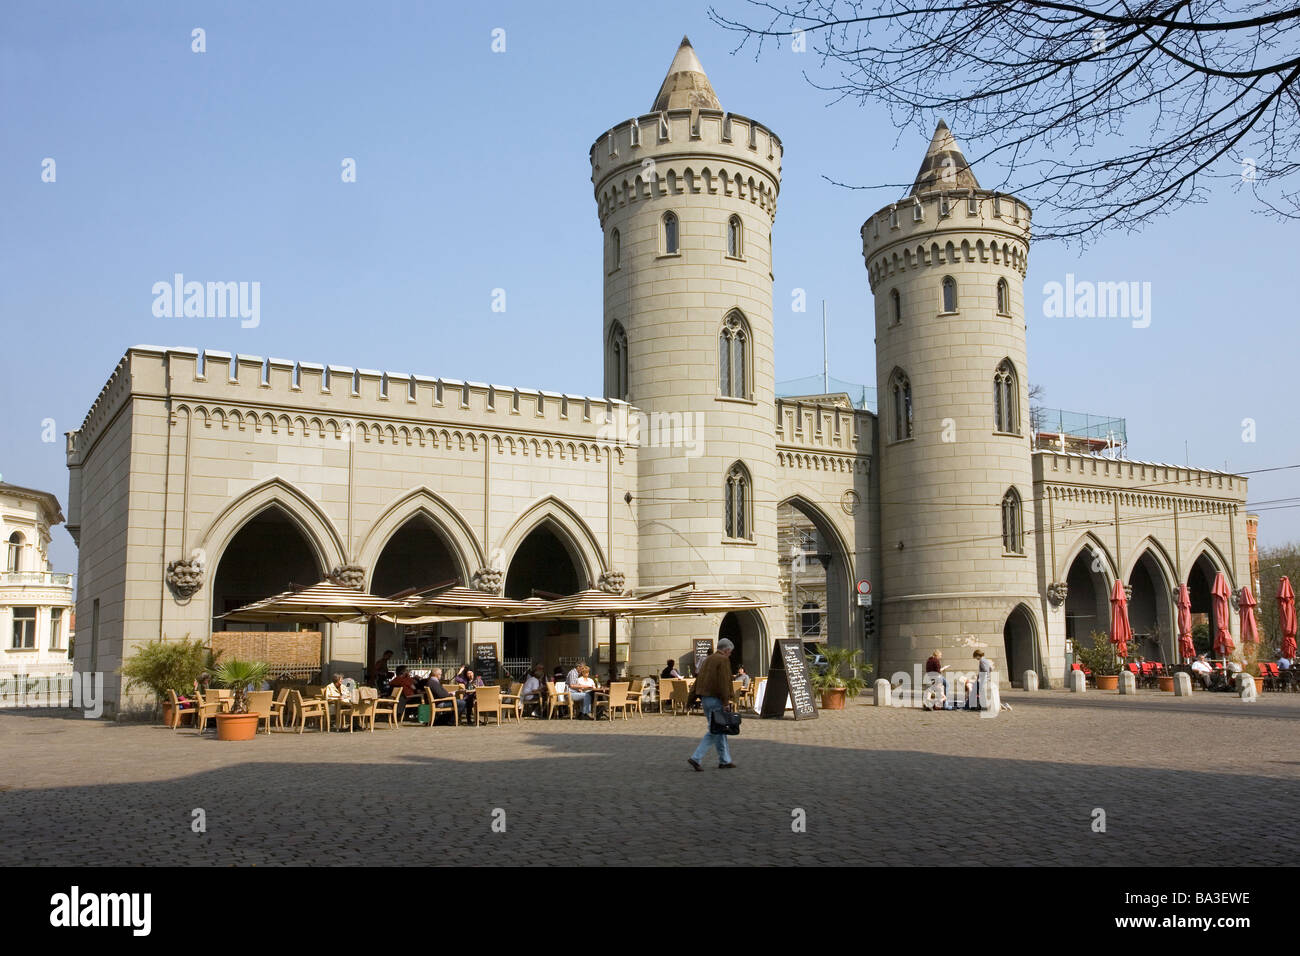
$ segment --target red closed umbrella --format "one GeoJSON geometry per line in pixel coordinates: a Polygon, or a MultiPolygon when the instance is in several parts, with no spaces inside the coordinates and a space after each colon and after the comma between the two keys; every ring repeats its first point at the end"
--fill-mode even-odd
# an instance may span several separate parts
{"type": "Polygon", "coordinates": [[[1124,587],[1121,581],[1116,580],[1110,599],[1112,607],[1111,620],[1111,641],[1115,645],[1117,656],[1124,659],[1127,655],[1127,645],[1132,639],[1132,633],[1127,610],[1127,599],[1124,587]]]}
{"type": "Polygon", "coordinates": [[[1226,578],[1223,572],[1217,572],[1212,589],[1211,596],[1215,622],[1215,633],[1213,637],[1213,650],[1217,656],[1227,658],[1233,653],[1235,646],[1228,627],[1229,615],[1230,594],[1226,578]]]}
{"type": "Polygon", "coordinates": [[[1186,660],[1193,659],[1197,656],[1192,637],[1192,626],[1190,602],[1190,592],[1187,584],[1180,584],[1177,602],[1177,615],[1179,642],[1179,656],[1186,660]]]}
{"type": "Polygon", "coordinates": [[[1295,596],[1288,577],[1283,576],[1280,581],[1277,599],[1279,606],[1279,622],[1283,638],[1281,649],[1282,656],[1294,659],[1297,652],[1297,614],[1295,604],[1295,596]]]}
{"type": "Polygon", "coordinates": [[[1242,588],[1239,604],[1240,604],[1241,632],[1243,643],[1258,643],[1259,639],[1254,609],[1257,603],[1248,585],[1242,588]]]}

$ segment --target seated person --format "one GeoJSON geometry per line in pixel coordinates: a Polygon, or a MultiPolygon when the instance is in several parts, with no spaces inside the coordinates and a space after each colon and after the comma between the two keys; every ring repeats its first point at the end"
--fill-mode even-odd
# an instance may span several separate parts
{"type": "Polygon", "coordinates": [[[423,697],[422,693],[417,693],[414,681],[404,664],[397,667],[396,674],[391,682],[391,688],[401,688],[402,691],[398,708],[399,720],[407,706],[418,706],[423,697]]]}
{"type": "Polygon", "coordinates": [[[1284,655],[1283,655],[1278,658],[1276,663],[1279,670],[1287,670],[1291,668],[1292,664],[1292,660],[1284,655]]]}
{"type": "Polygon", "coordinates": [[[574,716],[584,719],[592,719],[591,715],[594,699],[595,682],[590,676],[590,671],[587,665],[581,664],[569,673],[566,683],[574,716]]]}
{"type": "Polygon", "coordinates": [[[667,662],[667,666],[661,671],[661,679],[668,678],[677,679],[681,679],[681,676],[675,668],[675,660],[669,659],[667,662]]]}
{"type": "Polygon", "coordinates": [[[526,714],[532,708],[538,709],[540,717],[540,710],[545,694],[545,670],[543,665],[537,664],[525,679],[520,692],[520,700],[526,714]]]}
{"type": "MultiPolygon", "coordinates": [[[[427,687],[435,700],[441,700],[453,698],[453,694],[442,685],[443,669],[435,666],[431,671],[428,680],[427,687]]],[[[456,701],[456,708],[462,720],[465,716],[466,702],[463,698],[456,701]]],[[[435,716],[440,717],[445,715],[439,711],[435,716]]]]}
{"type": "Polygon", "coordinates": [[[326,685],[324,689],[324,695],[326,700],[332,703],[339,701],[351,702],[351,696],[344,684],[344,675],[340,673],[334,673],[332,682],[326,685]]]}
{"type": "Polygon", "coordinates": [[[1211,687],[1213,679],[1216,676],[1214,670],[1206,659],[1204,654],[1198,654],[1196,658],[1190,666],[1192,674],[1203,686],[1208,691],[1211,687]]]}
{"type": "Polygon", "coordinates": [[[738,668],[737,673],[733,679],[740,682],[742,686],[742,691],[748,691],[751,681],[751,677],[747,674],[743,666],[738,668]]]}

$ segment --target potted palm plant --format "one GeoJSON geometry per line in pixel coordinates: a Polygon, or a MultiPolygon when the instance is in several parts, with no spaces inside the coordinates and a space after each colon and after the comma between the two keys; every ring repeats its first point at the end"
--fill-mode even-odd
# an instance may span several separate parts
{"type": "Polygon", "coordinates": [[[871,673],[871,665],[857,663],[862,650],[824,645],[816,645],[817,654],[825,660],[823,664],[812,656],[808,657],[810,668],[810,681],[814,690],[820,693],[824,711],[844,709],[846,698],[851,695],[856,698],[867,686],[866,680],[858,675],[859,668],[865,673],[871,673]],[[851,676],[844,677],[841,672],[847,669],[851,676]]]}
{"type": "Polygon", "coordinates": [[[1114,647],[1107,633],[1094,631],[1091,635],[1092,647],[1087,646],[1083,641],[1076,641],[1076,656],[1082,665],[1090,671],[1098,690],[1116,690],[1118,686],[1119,663],[1116,657],[1114,647]]]}
{"type": "Polygon", "coordinates": [[[266,680],[270,672],[269,663],[241,660],[232,658],[218,663],[213,675],[217,685],[233,690],[233,705],[230,712],[216,715],[217,735],[219,740],[249,740],[254,738],[259,720],[259,715],[248,712],[248,691],[266,680]]]}
{"type": "Polygon", "coordinates": [[[164,723],[171,724],[172,706],[167,700],[168,691],[172,691],[179,695],[192,693],[196,678],[214,664],[210,648],[187,635],[179,641],[155,640],[139,647],[131,658],[122,665],[120,672],[127,680],[127,691],[139,686],[146,688],[155,695],[155,709],[161,709],[164,723]]]}

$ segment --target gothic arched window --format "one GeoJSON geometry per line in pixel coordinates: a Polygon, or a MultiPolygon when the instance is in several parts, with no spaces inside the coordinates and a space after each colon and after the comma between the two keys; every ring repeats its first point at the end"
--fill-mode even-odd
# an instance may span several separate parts
{"type": "Polygon", "coordinates": [[[628,374],[628,346],[626,333],[621,323],[615,322],[611,325],[608,343],[608,384],[607,393],[608,397],[627,401],[629,395],[628,374]]]}
{"type": "Polygon", "coordinates": [[[1010,360],[1003,360],[996,369],[994,380],[994,396],[995,430],[1000,432],[1019,434],[1018,419],[1018,384],[1015,369],[1010,360]]]}
{"type": "Polygon", "coordinates": [[[1005,554],[1024,554],[1024,547],[1021,500],[1014,486],[1003,496],[1001,504],[1003,549],[1005,554]]]}
{"type": "Polygon", "coordinates": [[[677,216],[672,211],[663,215],[663,248],[664,254],[673,255],[679,253],[679,229],[677,216]]]}
{"type": "Polygon", "coordinates": [[[727,256],[740,259],[743,255],[743,227],[739,216],[732,215],[728,221],[727,234],[727,256]]]}
{"type": "Polygon", "coordinates": [[[896,441],[913,437],[913,415],[912,396],[909,377],[900,369],[896,369],[890,379],[894,416],[893,440],[896,441]]]}
{"type": "Polygon", "coordinates": [[[997,285],[997,313],[1004,315],[1010,315],[1010,304],[1009,287],[1006,279],[999,279],[997,285]]]}
{"type": "Polygon", "coordinates": [[[945,313],[952,313],[957,311],[957,285],[954,278],[950,276],[945,276],[942,282],[942,311],[945,313]]]}
{"type": "Polygon", "coordinates": [[[722,396],[749,399],[749,385],[750,347],[751,337],[744,316],[736,309],[726,316],[719,334],[719,391],[722,396]]]}
{"type": "Polygon", "coordinates": [[[901,293],[896,289],[891,290],[892,323],[895,325],[901,324],[902,318],[901,293]]]}
{"type": "Polygon", "coordinates": [[[620,268],[621,260],[621,237],[618,229],[612,229],[610,236],[610,272],[620,268]]]}
{"type": "Polygon", "coordinates": [[[724,493],[725,523],[725,534],[727,538],[746,539],[752,538],[752,529],[750,525],[751,485],[749,474],[743,463],[736,462],[729,469],[725,480],[724,493]]]}

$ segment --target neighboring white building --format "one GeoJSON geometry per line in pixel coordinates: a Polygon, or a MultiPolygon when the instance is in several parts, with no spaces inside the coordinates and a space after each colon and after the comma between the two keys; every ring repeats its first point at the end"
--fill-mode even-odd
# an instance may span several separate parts
{"type": "MultiPolygon", "coordinates": [[[[1061,435],[1061,451],[1034,450],[1030,427],[1023,285],[1030,243],[1030,209],[1016,198],[981,188],[946,125],[937,129],[909,195],[870,216],[858,238],[873,293],[879,417],[842,395],[775,395],[772,233],[784,151],[778,135],[750,117],[724,111],[691,46],[683,41],[650,110],[603,131],[589,149],[589,168],[602,235],[603,320],[590,316],[591,336],[601,335],[605,384],[602,397],[204,350],[139,346],[127,350],[68,444],[70,532],[78,543],[82,636],[76,670],[105,673],[106,714],[131,706],[113,674],[143,641],[220,631],[224,611],[325,576],[384,595],[454,580],[515,596],[603,587],[646,593],[684,581],[760,600],[766,609],[705,619],[649,619],[618,630],[633,673],[657,673],[667,658],[689,661],[694,638],[727,636],[737,644],[731,663],[764,673],[774,640],[790,633],[861,649],[879,674],[913,669],[939,647],[958,668],[986,649],[1006,681],[1035,670],[1045,684],[1061,686],[1070,642],[1107,627],[1108,597],[1117,579],[1132,589],[1132,625],[1146,654],[1173,657],[1174,587],[1188,583],[1194,612],[1209,611],[1211,582],[1222,572],[1234,591],[1247,581],[1246,479],[1222,472],[1076,453],[1061,435]]],[[[602,660],[606,632],[592,623],[470,623],[399,633],[392,624],[325,626],[320,651],[325,670],[357,674],[383,651],[467,661],[475,643],[493,642],[503,662],[602,660]]],[[[872,355],[845,357],[867,379],[872,355]]],[[[857,224],[848,209],[839,227],[850,244],[857,224]]]]}
{"type": "Polygon", "coordinates": [[[5,547],[3,570],[0,574],[0,635],[4,635],[0,663],[0,678],[24,675],[59,675],[73,672],[69,652],[73,629],[73,574],[53,573],[47,556],[51,528],[64,521],[58,500],[52,494],[0,482],[0,539],[5,547]]]}

